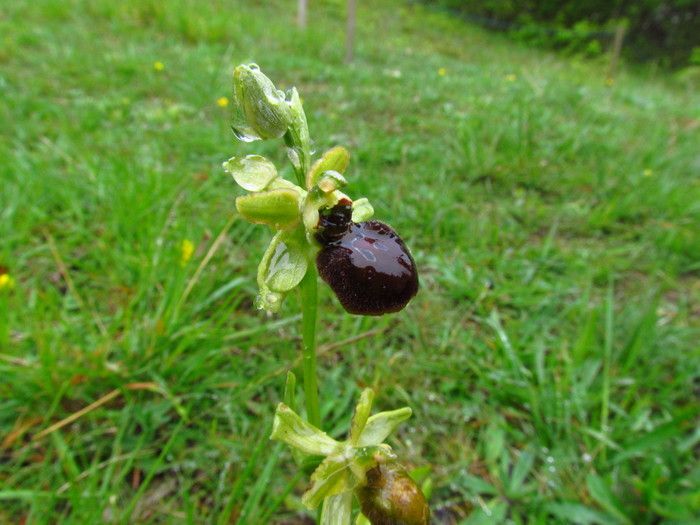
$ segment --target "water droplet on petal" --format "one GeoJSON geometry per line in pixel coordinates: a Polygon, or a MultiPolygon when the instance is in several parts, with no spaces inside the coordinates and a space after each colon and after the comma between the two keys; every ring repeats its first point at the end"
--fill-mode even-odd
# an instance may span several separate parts
{"type": "Polygon", "coordinates": [[[244,127],[233,127],[232,125],[232,130],[237,139],[246,142],[252,142],[260,139],[260,137],[253,132],[250,128],[244,127]]]}
{"type": "Polygon", "coordinates": [[[288,157],[290,161],[296,170],[300,170],[301,168],[301,162],[300,157],[298,151],[294,148],[288,148],[287,151],[288,157]]]}

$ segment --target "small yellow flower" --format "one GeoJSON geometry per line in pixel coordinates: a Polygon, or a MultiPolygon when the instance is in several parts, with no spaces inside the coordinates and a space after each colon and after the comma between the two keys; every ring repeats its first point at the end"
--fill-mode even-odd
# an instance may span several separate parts
{"type": "Polygon", "coordinates": [[[229,99],[227,97],[223,96],[217,99],[217,105],[222,108],[223,108],[227,107],[229,103],[229,99]]]}
{"type": "Polygon", "coordinates": [[[651,169],[647,168],[648,169],[644,169],[643,174],[644,177],[649,177],[653,176],[653,172],[651,169]]]}
{"type": "Polygon", "coordinates": [[[185,266],[189,261],[194,253],[195,247],[193,242],[188,239],[184,239],[180,244],[181,260],[180,259],[181,266],[185,266]]]}
{"type": "Polygon", "coordinates": [[[159,72],[164,70],[165,69],[165,65],[164,63],[160,61],[156,61],[153,65],[154,70],[159,72]]]}
{"type": "Polygon", "coordinates": [[[607,77],[605,81],[605,85],[609,87],[613,86],[615,82],[614,78],[610,77],[607,77]]]}
{"type": "Polygon", "coordinates": [[[446,76],[447,72],[446,68],[442,67],[440,67],[437,72],[439,76],[446,76]]]}
{"type": "Polygon", "coordinates": [[[13,278],[9,274],[5,273],[6,274],[0,274],[0,290],[7,289],[12,289],[14,286],[15,282],[13,278]]]}
{"type": "Polygon", "coordinates": [[[517,76],[516,75],[511,73],[505,76],[505,80],[508,82],[514,82],[517,80],[517,76]]]}

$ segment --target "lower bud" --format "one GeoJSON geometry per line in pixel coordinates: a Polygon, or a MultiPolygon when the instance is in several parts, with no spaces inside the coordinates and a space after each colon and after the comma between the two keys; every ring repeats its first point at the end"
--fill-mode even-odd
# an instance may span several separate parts
{"type": "Polygon", "coordinates": [[[366,473],[367,479],[367,484],[356,491],[360,504],[362,512],[373,525],[430,525],[430,514],[428,505],[422,492],[399,463],[385,463],[371,469],[366,473]]]}

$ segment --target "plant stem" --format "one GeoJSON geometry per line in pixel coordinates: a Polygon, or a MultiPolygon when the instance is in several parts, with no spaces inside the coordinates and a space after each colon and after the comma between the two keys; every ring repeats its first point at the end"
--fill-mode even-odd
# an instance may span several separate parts
{"type": "Polygon", "coordinates": [[[303,344],[302,348],[303,376],[306,408],[308,421],[319,429],[321,425],[316,368],[316,335],[318,296],[317,279],[317,271],[312,261],[305,276],[300,284],[302,307],[302,332],[303,344]]]}

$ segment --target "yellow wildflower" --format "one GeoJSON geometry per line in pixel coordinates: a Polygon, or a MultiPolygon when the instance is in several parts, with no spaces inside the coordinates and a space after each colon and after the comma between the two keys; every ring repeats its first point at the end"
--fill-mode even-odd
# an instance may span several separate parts
{"type": "Polygon", "coordinates": [[[9,274],[5,273],[4,274],[0,274],[0,290],[5,289],[12,289],[14,286],[15,281],[14,280],[9,274]]]}
{"type": "Polygon", "coordinates": [[[446,68],[442,67],[440,67],[437,72],[439,76],[446,76],[447,72],[446,68]]]}
{"type": "Polygon", "coordinates": [[[165,65],[163,62],[159,61],[155,61],[153,65],[154,70],[159,72],[164,70],[165,69],[165,65]]]}
{"type": "Polygon", "coordinates": [[[188,239],[184,239],[180,244],[181,260],[180,259],[181,266],[185,266],[189,261],[194,253],[195,247],[193,242],[188,239]]]}
{"type": "Polygon", "coordinates": [[[651,169],[647,168],[648,169],[644,169],[643,174],[644,177],[650,177],[653,175],[653,171],[651,169]]]}
{"type": "Polygon", "coordinates": [[[222,108],[223,108],[227,107],[229,103],[229,99],[227,97],[223,96],[217,99],[217,105],[222,108]]]}
{"type": "Polygon", "coordinates": [[[514,82],[517,80],[517,76],[516,75],[511,73],[505,76],[505,80],[508,82],[514,82]]]}

